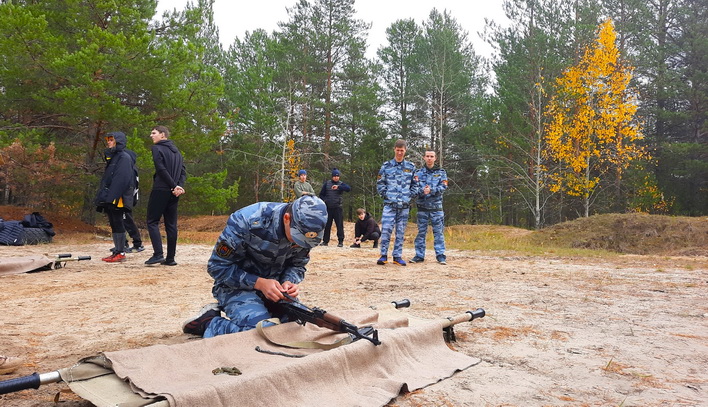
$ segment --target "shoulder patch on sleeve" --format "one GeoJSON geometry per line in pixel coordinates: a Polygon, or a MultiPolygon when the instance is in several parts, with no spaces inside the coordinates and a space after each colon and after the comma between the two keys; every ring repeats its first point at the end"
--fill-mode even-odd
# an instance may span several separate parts
{"type": "Polygon", "coordinates": [[[222,242],[219,242],[214,249],[217,256],[224,258],[226,258],[230,257],[233,252],[234,249],[222,242]]]}

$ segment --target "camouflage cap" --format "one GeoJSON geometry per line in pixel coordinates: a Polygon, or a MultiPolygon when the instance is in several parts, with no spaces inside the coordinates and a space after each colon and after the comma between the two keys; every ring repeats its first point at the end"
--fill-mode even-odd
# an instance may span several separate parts
{"type": "Polygon", "coordinates": [[[290,225],[290,231],[293,241],[299,246],[306,248],[311,248],[320,244],[328,216],[325,203],[317,197],[309,195],[305,195],[294,201],[292,205],[292,219],[290,225]]]}

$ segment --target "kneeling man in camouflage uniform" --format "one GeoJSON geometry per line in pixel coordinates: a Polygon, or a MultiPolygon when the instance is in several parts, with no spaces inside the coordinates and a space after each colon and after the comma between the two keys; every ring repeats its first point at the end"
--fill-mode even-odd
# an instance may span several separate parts
{"type": "MultiPolygon", "coordinates": [[[[205,337],[209,337],[254,329],[259,322],[272,317],[265,304],[266,299],[275,302],[284,298],[282,291],[296,298],[299,292],[298,285],[304,278],[311,248],[320,244],[327,219],[326,204],[318,198],[310,195],[305,195],[290,204],[265,202],[257,203],[238,210],[231,215],[224,230],[220,236],[208,262],[207,271],[214,280],[212,292],[218,303],[207,304],[200,312],[198,316],[183,323],[183,332],[205,337]],[[221,310],[227,317],[221,317],[221,310]]],[[[273,325],[266,321],[263,326],[273,325]]]]}

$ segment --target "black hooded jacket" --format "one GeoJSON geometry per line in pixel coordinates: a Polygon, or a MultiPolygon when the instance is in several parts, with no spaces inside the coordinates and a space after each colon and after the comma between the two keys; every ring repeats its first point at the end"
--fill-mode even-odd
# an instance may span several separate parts
{"type": "Polygon", "coordinates": [[[133,170],[133,163],[130,155],[125,150],[127,140],[125,134],[121,132],[114,132],[107,135],[113,136],[116,142],[115,148],[106,150],[106,166],[95,201],[96,206],[106,207],[110,205],[122,208],[126,210],[131,210],[134,204],[133,197],[135,182],[135,178],[133,170]]]}
{"type": "Polygon", "coordinates": [[[174,144],[172,140],[168,139],[166,140],[161,140],[152,146],[152,153],[155,169],[153,190],[172,190],[178,185],[184,187],[186,179],[186,172],[182,156],[180,152],[174,144]]]}
{"type": "Polygon", "coordinates": [[[366,212],[365,217],[363,220],[360,219],[356,221],[355,226],[355,236],[358,237],[362,236],[366,237],[369,236],[375,232],[381,233],[379,226],[375,219],[371,216],[369,212],[366,212]]]}

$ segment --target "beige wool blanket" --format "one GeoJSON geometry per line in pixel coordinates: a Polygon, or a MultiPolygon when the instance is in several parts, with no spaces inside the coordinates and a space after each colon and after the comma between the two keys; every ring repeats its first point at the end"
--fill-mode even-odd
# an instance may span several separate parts
{"type": "MultiPolygon", "coordinates": [[[[359,326],[371,324],[378,328],[381,345],[375,346],[369,341],[362,340],[330,350],[294,350],[270,344],[255,330],[173,345],[159,345],[138,349],[104,353],[118,378],[129,381],[134,391],[148,398],[164,398],[172,406],[237,406],[241,407],[270,405],[313,406],[382,406],[404,391],[413,391],[437,382],[478,363],[478,359],[451,350],[444,342],[442,333],[443,319],[410,324],[404,313],[396,311],[396,317],[380,317],[379,312],[369,311],[336,314],[359,326]],[[289,354],[307,355],[301,358],[258,352],[256,348],[289,354]],[[240,375],[222,373],[239,369],[240,375]]],[[[343,336],[310,324],[302,326],[293,322],[266,328],[267,335],[276,342],[310,340],[333,342],[343,336]]]]}

